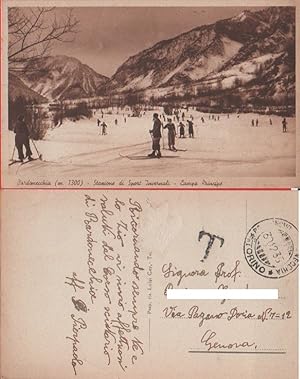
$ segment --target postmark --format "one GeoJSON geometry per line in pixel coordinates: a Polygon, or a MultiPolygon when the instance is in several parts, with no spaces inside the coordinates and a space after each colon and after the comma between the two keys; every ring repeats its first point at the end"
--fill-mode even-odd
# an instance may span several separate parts
{"type": "Polygon", "coordinates": [[[292,223],[280,218],[271,218],[260,221],[251,227],[246,236],[244,243],[244,254],[247,262],[252,269],[258,274],[267,278],[278,279],[286,276],[297,269],[299,260],[297,244],[297,236],[298,230],[292,223]]]}

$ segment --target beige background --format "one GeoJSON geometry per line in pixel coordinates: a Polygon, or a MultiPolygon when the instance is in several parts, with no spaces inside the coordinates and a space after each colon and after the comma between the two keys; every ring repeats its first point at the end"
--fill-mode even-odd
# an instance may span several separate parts
{"type": "MultiPolygon", "coordinates": [[[[90,379],[98,377],[105,378],[191,378],[204,376],[211,379],[232,379],[297,378],[297,271],[281,279],[273,280],[260,277],[246,263],[243,252],[243,245],[246,234],[252,225],[265,218],[274,217],[284,218],[297,226],[297,191],[275,192],[219,192],[185,193],[181,191],[143,192],[110,191],[105,193],[111,205],[116,197],[125,202],[130,198],[140,202],[143,208],[139,223],[140,234],[139,239],[141,265],[147,266],[147,256],[151,251],[153,267],[152,316],[147,315],[146,276],[141,274],[142,289],[139,305],[139,320],[142,327],[140,332],[144,343],[145,353],[125,375],[116,365],[106,366],[103,353],[103,290],[100,286],[97,300],[85,317],[89,328],[81,333],[79,353],[85,364],[78,369],[78,378],[90,379]],[[211,273],[206,278],[186,278],[180,288],[215,288],[213,273],[217,265],[223,261],[229,270],[236,260],[240,261],[241,278],[234,284],[229,279],[220,281],[232,288],[244,288],[248,284],[249,288],[278,288],[280,299],[272,301],[228,301],[223,305],[216,301],[169,301],[162,295],[166,284],[175,281],[161,277],[161,265],[170,263],[186,272],[199,268],[204,268],[211,273]],[[293,316],[291,320],[256,321],[207,321],[200,329],[197,320],[163,319],[162,309],[173,304],[185,310],[193,304],[199,305],[200,310],[211,313],[229,309],[234,306],[254,312],[260,312],[270,306],[281,312],[291,310],[293,316]],[[200,340],[205,329],[214,329],[222,342],[255,340],[261,350],[283,349],[287,353],[282,355],[206,354],[189,354],[188,349],[202,348],[200,340]],[[214,245],[209,257],[203,264],[199,262],[202,255],[197,239],[200,229],[222,236],[226,241],[221,249],[214,245]],[[149,321],[151,326],[149,341],[149,321]]],[[[1,352],[2,374],[4,378],[29,379],[52,378],[65,379],[74,377],[71,365],[71,344],[64,338],[71,333],[70,314],[75,311],[70,300],[73,293],[64,281],[74,270],[83,281],[88,279],[86,267],[87,252],[85,243],[84,214],[86,210],[84,199],[85,192],[97,200],[97,212],[102,191],[87,192],[83,191],[6,191],[1,193],[1,210],[2,228],[1,239],[2,335],[1,352]]],[[[125,263],[132,258],[132,249],[120,250],[125,263]]],[[[96,262],[97,269],[101,269],[101,249],[96,262]]],[[[103,238],[99,227],[98,234],[99,240],[103,238]]]]}

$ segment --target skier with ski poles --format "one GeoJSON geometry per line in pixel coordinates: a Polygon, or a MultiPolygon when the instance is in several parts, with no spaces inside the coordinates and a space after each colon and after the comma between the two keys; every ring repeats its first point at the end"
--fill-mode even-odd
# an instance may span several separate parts
{"type": "Polygon", "coordinates": [[[160,140],[162,136],[161,132],[161,128],[162,124],[157,113],[154,113],[153,116],[153,128],[150,130],[149,131],[152,137],[152,153],[148,154],[148,157],[155,157],[159,158],[161,157],[160,146],[160,140]]]}
{"type": "Polygon", "coordinates": [[[173,124],[171,118],[169,118],[167,119],[168,123],[164,126],[163,125],[163,129],[168,129],[168,142],[169,150],[177,151],[176,150],[175,143],[176,129],[174,123],[173,124]]]}
{"type": "Polygon", "coordinates": [[[19,115],[14,129],[15,135],[15,145],[18,151],[19,159],[22,163],[24,159],[23,145],[24,147],[25,145],[26,153],[26,158],[27,156],[29,161],[33,160],[32,155],[32,153],[30,147],[29,134],[29,130],[25,122],[25,118],[24,115],[19,115]]]}

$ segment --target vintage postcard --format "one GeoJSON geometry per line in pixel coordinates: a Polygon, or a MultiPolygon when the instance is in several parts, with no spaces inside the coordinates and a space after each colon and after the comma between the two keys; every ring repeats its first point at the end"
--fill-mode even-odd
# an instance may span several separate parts
{"type": "Polygon", "coordinates": [[[152,1],[88,1],[4,0],[2,4],[2,186],[6,188],[173,188],[220,188],[225,187],[266,188],[300,187],[299,151],[299,131],[296,127],[297,109],[296,89],[300,74],[295,65],[297,40],[296,22],[300,19],[296,0],[272,1],[253,1],[246,5],[240,1],[204,1],[170,2],[152,1]]]}
{"type": "Polygon", "coordinates": [[[298,374],[297,307],[298,248],[297,191],[272,191],[272,198],[268,192],[209,192],[159,191],[84,191],[1,191],[1,218],[6,222],[2,225],[1,240],[1,299],[2,333],[1,355],[2,377],[6,379],[131,378],[154,378],[177,379],[181,378],[282,379],[296,379],[298,374]],[[278,300],[171,300],[166,297],[169,289],[278,289],[278,300]]]}

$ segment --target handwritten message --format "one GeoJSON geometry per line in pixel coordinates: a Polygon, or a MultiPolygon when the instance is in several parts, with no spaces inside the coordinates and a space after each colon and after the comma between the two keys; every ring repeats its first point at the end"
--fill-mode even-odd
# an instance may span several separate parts
{"type": "Polygon", "coordinates": [[[143,210],[142,205],[132,197],[122,199],[117,197],[108,197],[104,194],[95,197],[85,194],[83,201],[83,213],[82,218],[83,234],[85,242],[85,258],[86,262],[84,278],[79,278],[76,272],[66,276],[65,282],[72,290],[71,302],[74,312],[70,314],[71,322],[71,334],[65,337],[72,345],[71,365],[76,376],[80,367],[84,365],[84,358],[85,354],[81,346],[81,337],[84,333],[88,333],[89,325],[89,312],[101,312],[99,319],[101,334],[102,347],[106,365],[124,372],[134,365],[144,354],[144,325],[145,321],[142,315],[145,310],[142,305],[142,287],[147,275],[144,265],[146,258],[142,256],[141,246],[140,227],[143,210]]]}

